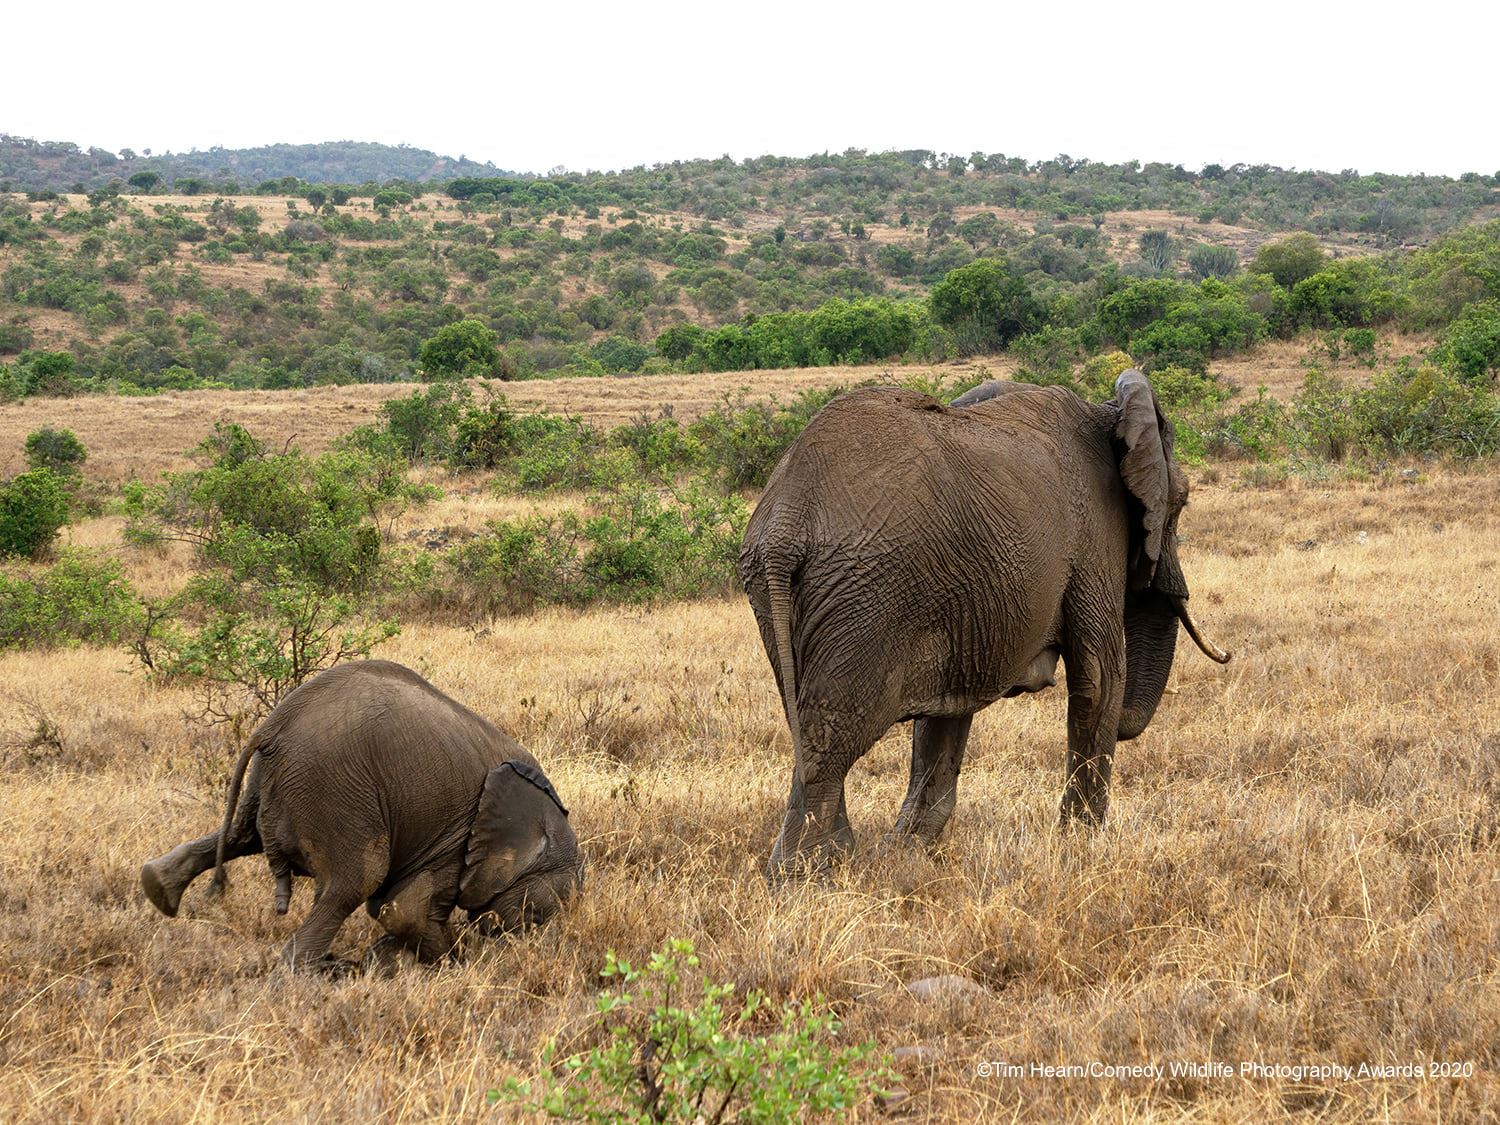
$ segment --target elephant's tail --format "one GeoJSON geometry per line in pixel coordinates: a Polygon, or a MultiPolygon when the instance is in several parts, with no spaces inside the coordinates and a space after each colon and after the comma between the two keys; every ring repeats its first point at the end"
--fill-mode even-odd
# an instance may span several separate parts
{"type": "Polygon", "coordinates": [[[791,737],[796,775],[800,779],[804,773],[802,738],[797,700],[796,670],[791,633],[791,607],[790,576],[785,568],[768,564],[765,574],[773,636],[784,707],[791,737]]]}
{"type": "Polygon", "coordinates": [[[214,873],[209,893],[220,893],[227,884],[225,865],[226,842],[230,833],[239,799],[244,775],[251,758],[260,748],[260,739],[252,736],[241,752],[236,762],[230,784],[224,817],[216,848],[214,873]]]}

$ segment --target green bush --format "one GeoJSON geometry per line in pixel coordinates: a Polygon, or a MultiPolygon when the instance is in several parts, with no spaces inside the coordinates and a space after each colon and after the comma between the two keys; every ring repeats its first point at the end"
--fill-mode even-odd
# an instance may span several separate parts
{"type": "Polygon", "coordinates": [[[982,258],[951,271],[930,291],[929,302],[933,320],[953,331],[961,354],[970,354],[1002,348],[1015,338],[1041,328],[1044,321],[1044,309],[1032,293],[1025,279],[1011,271],[1004,262],[991,258],[982,258]]]}
{"type": "Polygon", "coordinates": [[[1484,388],[1468,384],[1434,365],[1403,360],[1391,369],[1378,373],[1366,387],[1352,386],[1315,370],[1309,374],[1291,406],[1293,441],[1301,451],[1324,459],[1339,460],[1354,456],[1392,457],[1431,454],[1470,457],[1492,454],[1500,447],[1500,399],[1484,388]]]}
{"type": "Polygon", "coordinates": [[[1417,365],[1404,360],[1391,369],[1377,374],[1368,386],[1352,391],[1352,411],[1361,446],[1370,454],[1402,456],[1433,453],[1470,457],[1494,453],[1500,446],[1500,402],[1492,394],[1430,364],[1417,365]]]}
{"type": "Polygon", "coordinates": [[[592,347],[591,356],[608,374],[637,373],[652,354],[652,349],[618,334],[610,336],[592,347]]]}
{"type": "Polygon", "coordinates": [[[747,404],[743,392],[725,398],[721,406],[701,417],[692,427],[692,434],[702,446],[704,465],[721,486],[730,490],[763,487],[774,467],[814,414],[842,391],[842,387],[805,390],[784,406],[776,402],[747,404]]]}
{"type": "Polygon", "coordinates": [[[499,336],[490,328],[478,320],[466,319],[441,327],[422,344],[419,355],[422,378],[429,379],[482,377],[500,373],[499,336]]]}
{"type": "Polygon", "coordinates": [[[68,476],[76,474],[87,457],[86,449],[71,430],[45,427],[29,434],[25,442],[25,450],[29,465],[34,469],[48,469],[60,475],[68,476]]]}
{"type": "Polygon", "coordinates": [[[539,604],[585,605],[597,602],[630,602],[698,596],[733,583],[741,538],[749,513],[739,497],[715,495],[695,487],[664,494],[638,483],[610,495],[591,497],[584,510],[494,522],[485,534],[454,548],[447,558],[462,597],[487,614],[529,611],[539,604]]]}
{"type": "Polygon", "coordinates": [[[120,643],[137,629],[141,616],[141,604],[114,558],[97,558],[80,552],[66,551],[53,566],[28,574],[8,575],[0,571],[0,649],[48,647],[70,643],[120,643]]]}
{"type": "Polygon", "coordinates": [[[67,524],[70,510],[70,497],[66,479],[48,468],[35,468],[0,485],[0,556],[11,555],[38,558],[47,552],[62,527],[67,524]]]}
{"type": "Polygon", "coordinates": [[[442,383],[423,390],[415,390],[407,398],[387,400],[381,407],[388,431],[401,455],[413,462],[436,461],[450,457],[455,451],[455,428],[465,416],[471,394],[466,384],[442,383]]]}
{"type": "Polygon", "coordinates": [[[651,479],[670,480],[679,473],[700,464],[703,453],[701,443],[669,413],[665,412],[653,420],[644,414],[615,429],[608,435],[611,446],[627,450],[634,457],[637,472],[651,479]]]}
{"type": "Polygon", "coordinates": [[[174,540],[195,545],[204,570],[167,608],[182,620],[158,622],[137,650],[150,671],[162,677],[188,676],[209,686],[204,713],[211,718],[239,723],[269,711],[286,693],[320,669],[367,652],[396,629],[394,622],[377,620],[377,598],[391,577],[381,527],[413,496],[403,459],[371,450],[367,443],[347,442],[314,459],[294,449],[273,453],[241,426],[221,423],[199,447],[200,468],[170,475],[158,486],[131,485],[126,491],[127,538],[135,542],[174,540]]]}
{"type": "Polygon", "coordinates": [[[598,995],[593,1039],[600,1044],[584,1053],[560,1059],[556,1039],[543,1048],[544,1075],[530,1084],[511,1079],[489,1096],[561,1119],[620,1122],[718,1122],[776,1123],[834,1114],[847,1117],[897,1078],[871,1042],[839,1046],[842,1025],[819,998],[775,1008],[756,990],[735,1001],[733,984],[691,983],[684,978],[700,964],[690,942],[673,939],[638,969],[609,952],[601,976],[613,985],[598,995]]]}
{"type": "Polygon", "coordinates": [[[1433,357],[1441,366],[1465,382],[1474,383],[1492,382],[1500,368],[1500,301],[1484,300],[1469,306],[1443,333],[1433,357]]]}
{"type": "Polygon", "coordinates": [[[1253,272],[1267,274],[1282,288],[1290,290],[1301,281],[1314,275],[1322,269],[1327,257],[1316,237],[1304,232],[1261,245],[1248,269],[1253,272]]]}
{"type": "Polygon", "coordinates": [[[1204,430],[1205,445],[1209,452],[1217,455],[1258,461],[1276,456],[1285,451],[1289,440],[1290,412],[1285,404],[1271,396],[1264,386],[1258,388],[1256,397],[1220,417],[1204,430]]]}

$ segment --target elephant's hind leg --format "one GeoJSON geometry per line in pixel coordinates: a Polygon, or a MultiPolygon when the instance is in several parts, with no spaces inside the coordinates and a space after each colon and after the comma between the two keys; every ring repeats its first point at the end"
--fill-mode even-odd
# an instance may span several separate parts
{"type": "Polygon", "coordinates": [[[838,717],[819,714],[803,718],[804,760],[801,771],[795,770],[783,826],[772,852],[768,872],[774,879],[800,868],[817,873],[851,854],[856,838],[848,817],[845,794],[845,777],[850,767],[867,751],[890,724],[851,715],[842,722],[838,717]]]}
{"type": "Polygon", "coordinates": [[[955,808],[957,784],[973,716],[920,718],[913,723],[911,767],[908,792],[896,822],[895,833],[912,835],[930,845],[937,840],[955,808]]]}
{"type": "MultiPolygon", "coordinates": [[[[171,918],[177,914],[182,896],[189,885],[202,873],[214,867],[220,834],[218,831],[188,842],[144,864],[141,870],[141,883],[147,898],[159,910],[171,918]]],[[[262,852],[260,837],[251,825],[248,831],[240,831],[241,825],[235,824],[225,845],[225,861],[262,852]]]]}
{"type": "Polygon", "coordinates": [[[321,967],[334,938],[344,922],[364,901],[374,888],[364,888],[348,883],[331,883],[319,888],[310,913],[283,949],[282,956],[285,963],[295,972],[321,967]]]}

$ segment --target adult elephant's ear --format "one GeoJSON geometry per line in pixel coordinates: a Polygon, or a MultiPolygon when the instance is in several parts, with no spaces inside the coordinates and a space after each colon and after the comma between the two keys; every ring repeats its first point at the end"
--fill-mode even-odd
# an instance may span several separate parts
{"type": "Polygon", "coordinates": [[[1162,554],[1170,495],[1170,465],[1174,436],[1171,424],[1161,413],[1148,380],[1137,368],[1122,372],[1115,385],[1115,403],[1120,413],[1114,435],[1122,449],[1119,461],[1120,476],[1133,499],[1128,588],[1140,589],[1150,585],[1162,554]]]}
{"type": "Polygon", "coordinates": [[[548,778],[537,767],[520,760],[508,760],[487,774],[468,841],[464,869],[460,879],[457,905],[469,911],[483,911],[493,899],[539,863],[548,848],[551,837],[566,830],[566,812],[548,778]]]}

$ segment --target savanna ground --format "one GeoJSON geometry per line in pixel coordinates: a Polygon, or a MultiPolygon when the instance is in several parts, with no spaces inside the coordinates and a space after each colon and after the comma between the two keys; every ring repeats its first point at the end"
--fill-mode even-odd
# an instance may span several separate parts
{"type": "MultiPolygon", "coordinates": [[[[1323,1120],[1493,1120],[1500,1112],[1500,579],[1500,471],[1417,465],[1368,478],[1284,479],[1218,465],[1196,469],[1182,552],[1198,618],[1236,658],[1222,669],[1182,642],[1170,693],[1146,735],[1119,748],[1110,824],[1095,834],[1061,834],[1055,825],[1065,739],[1063,691],[1001,702],[976,719],[956,815],[935,854],[880,848],[905,789],[908,729],[894,729],[851,773],[848,794],[860,848],[832,882],[773,893],[760,874],[786,798],[790,749],[773,680],[743,598],[434,625],[415,623],[379,649],[504,726],[539,756],[567,803],[589,860],[588,887],[573,908],[536,933],[490,943],[471,936],[461,962],[382,979],[290,978],[275,955],[310,903],[302,880],[289,917],[277,917],[262,861],[241,860],[221,901],[193,889],[175,921],[154,913],[137,888],[141,861],[216,824],[234,746],[192,721],[190,691],[150,686],[122,651],[92,648],[1,655],[0,839],[0,1120],[494,1120],[484,1094],[509,1076],[534,1076],[544,1041],[583,1042],[607,949],[636,962],[672,936],[695,940],[708,975],[785,1000],[822,993],[855,1040],[929,1049],[898,1062],[906,1100],[854,1116],[919,1120],[1261,1120],[1305,1113],[1323,1120]],[[1140,1080],[984,1076],[981,1065],[1208,1062],[1235,1067],[1233,1078],[1140,1080]],[[1471,1078],[1241,1077],[1240,1063],[1293,1066],[1473,1064],[1471,1078]],[[984,986],[968,996],[918,1000],[904,984],[951,972],[984,986]]],[[[379,388],[275,396],[183,395],[76,403],[27,403],[0,413],[0,449],[44,421],[74,426],[111,479],[156,474],[223,410],[284,401],[286,435],[326,424],[324,405],[379,388]]],[[[172,585],[178,560],[121,549],[142,589],[172,585]]],[[[615,410],[583,383],[537,385],[570,410],[615,410]]],[[[703,383],[620,381],[642,408],[703,383]]],[[[377,933],[363,913],[345,925],[335,952],[355,956],[377,933]]],[[[76,543],[115,544],[119,522],[106,517],[71,530],[76,543]]],[[[451,491],[441,519],[461,519],[462,490],[451,491]]]]}

